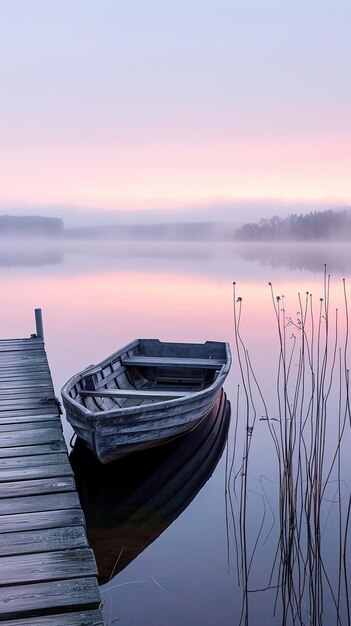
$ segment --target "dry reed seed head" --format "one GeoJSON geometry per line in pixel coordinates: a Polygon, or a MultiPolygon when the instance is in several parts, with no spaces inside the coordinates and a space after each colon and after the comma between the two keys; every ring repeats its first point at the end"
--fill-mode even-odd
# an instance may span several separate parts
{"type": "Polygon", "coordinates": [[[237,302],[242,302],[242,297],[238,297],[237,300],[237,302]]]}
{"type": "Polygon", "coordinates": [[[277,302],[281,300],[281,297],[279,296],[276,297],[277,302]]]}

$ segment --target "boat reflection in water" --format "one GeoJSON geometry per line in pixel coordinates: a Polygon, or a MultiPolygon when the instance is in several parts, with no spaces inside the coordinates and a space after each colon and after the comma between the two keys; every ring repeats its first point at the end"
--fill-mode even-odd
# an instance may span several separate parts
{"type": "Polygon", "coordinates": [[[222,454],[228,433],[230,418],[230,406],[225,393],[221,391],[210,414],[191,432],[163,446],[130,455],[108,465],[103,465],[96,461],[92,453],[78,439],[71,453],[70,459],[75,475],[77,488],[86,519],[88,540],[94,551],[98,569],[100,584],[104,584],[128,565],[164,531],[186,508],[211,476],[222,454]]]}

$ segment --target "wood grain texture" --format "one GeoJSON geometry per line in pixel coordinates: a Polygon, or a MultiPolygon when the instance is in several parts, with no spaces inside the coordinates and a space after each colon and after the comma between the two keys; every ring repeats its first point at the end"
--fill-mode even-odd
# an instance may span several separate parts
{"type": "Polygon", "coordinates": [[[103,626],[102,614],[98,607],[101,600],[96,578],[97,572],[94,556],[88,545],[85,529],[85,521],[78,497],[63,435],[60,416],[42,339],[33,339],[0,341],[0,623],[13,626],[103,626]]]}
{"type": "Polygon", "coordinates": [[[75,484],[73,476],[66,476],[59,474],[58,477],[46,478],[35,480],[24,480],[13,482],[7,482],[0,484],[0,511],[3,498],[20,497],[25,496],[58,493],[75,490],[75,484]]]}
{"type": "MultiPolygon", "coordinates": [[[[73,474],[71,467],[67,459],[64,463],[55,464],[49,464],[47,467],[45,464],[33,466],[16,468],[17,467],[4,468],[0,468],[0,482],[19,481],[24,482],[31,479],[60,477],[67,476],[72,476],[73,474]]],[[[2,488],[0,483],[0,494],[2,488]]]]}
{"type": "Polygon", "coordinates": [[[80,526],[67,526],[69,527],[31,530],[19,532],[0,534],[0,552],[1,556],[6,556],[71,549],[78,548],[88,547],[88,544],[84,528],[80,526]]]}
{"type": "Polygon", "coordinates": [[[68,452],[64,441],[62,437],[62,440],[50,442],[46,444],[39,444],[20,446],[16,446],[8,448],[2,448],[0,451],[0,459],[22,457],[41,454],[45,455],[54,454],[58,452],[68,452]]]}
{"type": "Polygon", "coordinates": [[[33,415],[21,415],[21,413],[9,416],[4,416],[0,414],[0,424],[22,424],[27,422],[33,424],[37,422],[44,422],[53,421],[60,425],[60,422],[58,418],[57,413],[49,413],[51,414],[46,413],[40,414],[40,413],[33,415]]]}
{"type": "MultiPolygon", "coordinates": [[[[0,509],[1,513],[0,522],[0,532],[2,532],[1,525],[1,520],[6,518],[6,516],[12,516],[15,514],[42,512],[46,513],[50,511],[54,511],[58,513],[61,510],[66,509],[79,508],[80,504],[78,496],[76,492],[58,493],[31,496],[6,498],[2,498],[0,502],[0,509]]],[[[64,484],[65,480],[62,481],[64,484]]]]}
{"type": "Polygon", "coordinates": [[[28,430],[33,430],[41,428],[57,428],[57,418],[51,419],[53,420],[35,421],[33,422],[29,420],[23,422],[19,421],[7,421],[6,418],[3,422],[0,418],[0,433],[7,432],[12,432],[28,430]]]}
{"type": "Polygon", "coordinates": [[[100,603],[100,596],[98,587],[95,577],[73,579],[13,586],[0,588],[0,615],[2,619],[17,618],[27,615],[39,616],[48,611],[52,612],[72,608],[76,610],[84,607],[93,609],[98,607],[100,603]]]}
{"type": "MultiPolygon", "coordinates": [[[[33,417],[34,419],[38,416],[48,416],[49,419],[52,414],[58,417],[58,407],[55,405],[41,405],[41,408],[30,408],[32,409],[25,408],[11,407],[11,409],[3,410],[5,411],[0,410],[0,420],[9,418],[18,417],[33,417]]],[[[60,423],[59,418],[57,422],[60,423]]]]}
{"type": "Polygon", "coordinates": [[[0,448],[5,448],[13,446],[20,446],[54,442],[58,440],[61,434],[61,428],[43,428],[41,429],[18,432],[6,432],[1,434],[0,441],[0,448]]]}
{"type": "Polygon", "coordinates": [[[75,509],[57,510],[39,512],[4,515],[0,515],[0,533],[6,533],[17,532],[27,530],[35,530],[62,527],[71,526],[85,526],[85,520],[83,512],[80,508],[73,508],[75,509]]]}
{"type": "Polygon", "coordinates": [[[83,390],[79,393],[83,397],[101,397],[138,398],[163,399],[163,400],[186,397],[191,393],[187,392],[151,390],[121,389],[115,389],[111,390],[107,389],[103,389],[95,391],[83,390]]]}
{"type": "Polygon", "coordinates": [[[53,451],[52,453],[34,454],[36,447],[33,447],[33,453],[29,456],[20,456],[19,454],[13,457],[0,458],[0,469],[18,468],[29,467],[34,467],[40,465],[57,465],[63,463],[68,463],[66,452],[57,452],[53,451]]]}
{"type": "Polygon", "coordinates": [[[87,611],[67,614],[67,613],[57,615],[16,620],[6,621],[1,622],[2,626],[104,626],[104,624],[100,610],[93,610],[91,611],[87,611]]]}
{"type": "Polygon", "coordinates": [[[172,369],[177,367],[189,369],[195,368],[214,369],[220,369],[225,364],[225,360],[221,359],[186,358],[166,357],[135,356],[131,357],[126,357],[122,358],[122,363],[125,365],[155,367],[167,367],[172,369]]]}
{"type": "Polygon", "coordinates": [[[14,584],[63,579],[97,575],[97,570],[92,550],[88,548],[79,548],[79,549],[40,553],[28,554],[23,554],[18,556],[4,557],[0,557],[0,586],[6,586],[14,584]]]}

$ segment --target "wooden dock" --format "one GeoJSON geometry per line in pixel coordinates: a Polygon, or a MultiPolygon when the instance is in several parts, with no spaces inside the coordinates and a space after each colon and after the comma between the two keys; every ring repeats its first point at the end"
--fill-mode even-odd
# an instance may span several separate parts
{"type": "Polygon", "coordinates": [[[36,312],[37,335],[27,339],[0,340],[0,624],[6,626],[103,626],[102,614],[99,608],[101,600],[96,577],[97,572],[94,556],[87,542],[84,517],[79,502],[63,436],[59,411],[45,352],[40,312],[36,312]]]}

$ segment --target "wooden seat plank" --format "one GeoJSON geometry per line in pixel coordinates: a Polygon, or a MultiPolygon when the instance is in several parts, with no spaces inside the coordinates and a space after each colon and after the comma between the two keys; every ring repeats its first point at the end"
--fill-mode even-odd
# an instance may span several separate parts
{"type": "Polygon", "coordinates": [[[84,529],[82,526],[69,527],[44,529],[38,530],[31,530],[19,532],[0,534],[0,552],[1,556],[5,556],[25,554],[39,552],[44,552],[88,547],[88,543],[84,529]]]}
{"type": "Polygon", "coordinates": [[[182,368],[191,369],[197,368],[206,369],[219,369],[225,365],[226,361],[221,359],[185,358],[134,356],[132,357],[126,357],[122,358],[122,363],[125,365],[153,367],[182,368]]]}
{"type": "Polygon", "coordinates": [[[135,398],[163,399],[164,400],[185,397],[191,394],[191,392],[167,391],[148,390],[118,389],[110,390],[102,389],[94,391],[86,390],[82,390],[79,394],[83,397],[89,397],[93,396],[98,397],[135,398]]]}
{"type": "MultiPolygon", "coordinates": [[[[82,608],[98,608],[100,601],[100,595],[96,579],[92,577],[87,578],[79,578],[67,580],[61,580],[23,585],[16,585],[0,588],[0,615],[2,619],[18,618],[27,615],[39,616],[51,609],[51,612],[58,612],[72,607],[76,610],[82,608]]],[[[68,623],[69,616],[68,615],[66,625],[68,623]]]]}

